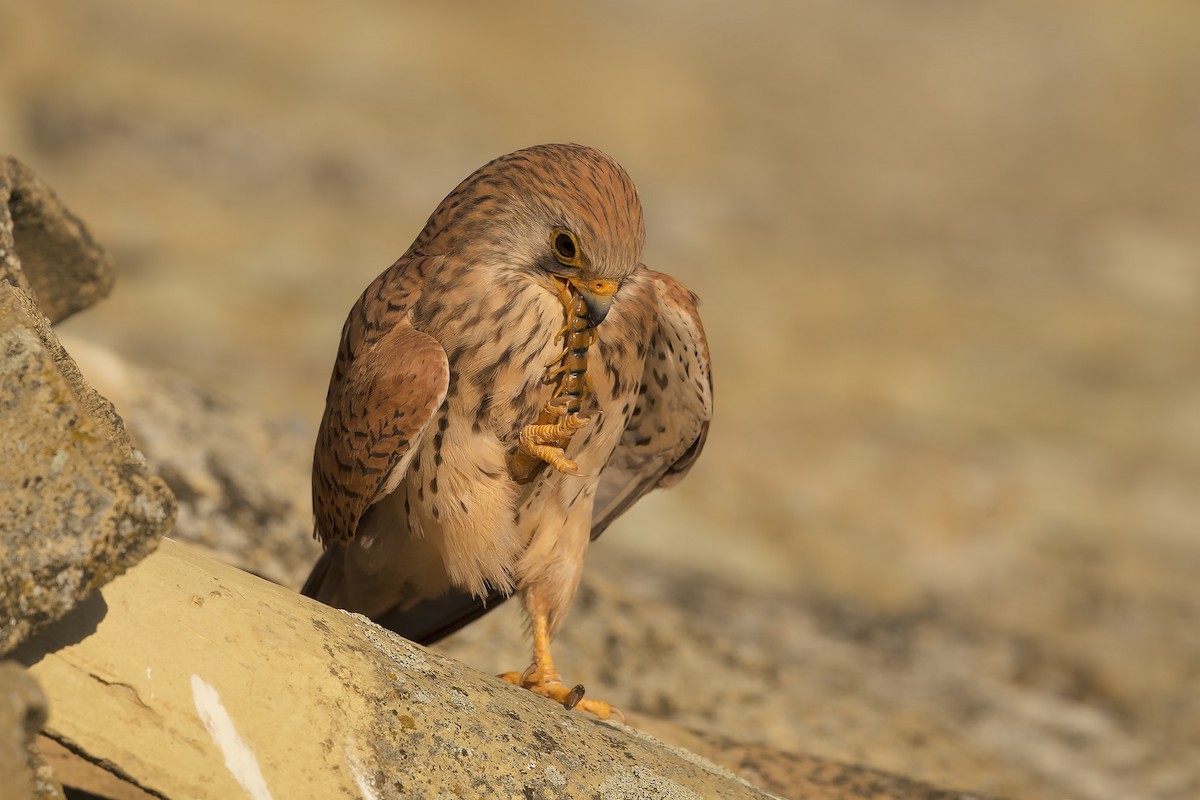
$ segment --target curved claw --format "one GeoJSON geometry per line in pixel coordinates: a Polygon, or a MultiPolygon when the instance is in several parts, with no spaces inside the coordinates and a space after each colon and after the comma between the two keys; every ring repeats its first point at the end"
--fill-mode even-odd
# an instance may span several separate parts
{"type": "Polygon", "coordinates": [[[583,698],[586,690],[582,684],[576,684],[570,691],[563,700],[562,703],[567,710],[572,710],[578,705],[583,698]]]}
{"type": "Polygon", "coordinates": [[[514,671],[507,671],[496,676],[507,683],[520,687],[524,685],[524,674],[518,673],[514,671]]]}
{"type": "Polygon", "coordinates": [[[626,724],[626,717],[620,709],[605,702],[585,698],[585,687],[579,683],[570,689],[556,677],[547,680],[537,674],[536,664],[529,666],[523,673],[507,672],[497,676],[508,683],[526,689],[560,704],[567,710],[577,710],[590,713],[602,720],[607,720],[614,714],[622,724],[626,724]]]}

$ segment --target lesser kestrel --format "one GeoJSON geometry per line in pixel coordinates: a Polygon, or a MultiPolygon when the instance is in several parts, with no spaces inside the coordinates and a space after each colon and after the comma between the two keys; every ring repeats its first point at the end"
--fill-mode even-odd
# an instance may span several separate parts
{"type": "Polygon", "coordinates": [[[704,444],[713,407],[709,354],[694,295],[672,277],[641,265],[645,229],[637,191],[623,168],[607,155],[582,145],[535,146],[500,157],[473,173],[442,201],[406,253],[371,283],[350,311],[342,333],[316,445],[313,474],[315,534],[327,547],[302,591],[328,604],[363,613],[416,642],[431,643],[478,617],[514,590],[520,594],[534,633],[534,663],[523,673],[503,677],[556,701],[607,717],[612,708],[561,682],[550,655],[550,639],[562,626],[576,592],[588,543],[647,491],[676,483],[692,467],[704,444]]]}

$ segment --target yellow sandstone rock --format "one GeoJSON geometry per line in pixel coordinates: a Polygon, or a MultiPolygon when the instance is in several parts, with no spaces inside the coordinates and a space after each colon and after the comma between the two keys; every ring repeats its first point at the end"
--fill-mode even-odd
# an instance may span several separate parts
{"type": "Polygon", "coordinates": [[[138,786],[165,797],[228,798],[445,797],[759,798],[768,796],[713,764],[645,736],[577,714],[403,640],[360,617],[331,609],[165,539],[158,551],[17,651],[48,696],[51,711],[46,733],[138,786]]]}

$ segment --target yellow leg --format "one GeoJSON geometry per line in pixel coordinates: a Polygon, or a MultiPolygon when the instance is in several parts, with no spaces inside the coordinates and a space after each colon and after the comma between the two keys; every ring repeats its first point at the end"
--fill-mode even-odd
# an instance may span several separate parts
{"type": "Polygon", "coordinates": [[[601,719],[607,719],[615,713],[624,724],[624,715],[619,709],[608,703],[584,698],[584,688],[581,684],[570,688],[561,680],[555,667],[550,648],[550,639],[547,614],[533,612],[534,662],[524,673],[508,672],[500,676],[505,681],[520,686],[557,702],[569,710],[577,709],[594,714],[601,719]]]}

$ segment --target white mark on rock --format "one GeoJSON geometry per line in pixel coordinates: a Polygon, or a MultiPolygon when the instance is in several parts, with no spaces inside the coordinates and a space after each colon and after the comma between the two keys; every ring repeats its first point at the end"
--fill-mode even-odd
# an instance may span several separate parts
{"type": "Polygon", "coordinates": [[[348,742],[345,751],[346,759],[357,786],[362,795],[364,800],[379,800],[372,778],[367,774],[366,769],[361,759],[352,751],[348,742]]]}
{"type": "Polygon", "coordinates": [[[253,800],[273,800],[253,752],[239,734],[231,717],[223,705],[216,689],[194,673],[191,678],[194,704],[200,718],[211,737],[220,749],[225,759],[225,766],[253,800]]]}
{"type": "Polygon", "coordinates": [[[543,772],[548,783],[557,788],[565,788],[567,781],[566,776],[559,770],[553,766],[547,766],[543,772]]]}
{"type": "Polygon", "coordinates": [[[148,667],[147,667],[145,671],[147,681],[152,679],[152,668],[148,667]]]}

